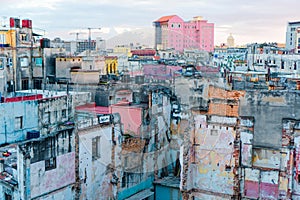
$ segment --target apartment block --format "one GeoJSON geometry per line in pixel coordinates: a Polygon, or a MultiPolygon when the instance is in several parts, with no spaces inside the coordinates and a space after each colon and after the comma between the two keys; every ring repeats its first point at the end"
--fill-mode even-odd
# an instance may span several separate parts
{"type": "Polygon", "coordinates": [[[158,50],[166,50],[172,48],[179,52],[183,52],[183,50],[187,48],[191,48],[201,50],[212,52],[214,47],[214,24],[210,23],[206,20],[199,16],[195,17],[189,21],[185,21],[176,15],[172,15],[168,16],[164,16],[153,22],[155,29],[155,48],[158,50]]]}

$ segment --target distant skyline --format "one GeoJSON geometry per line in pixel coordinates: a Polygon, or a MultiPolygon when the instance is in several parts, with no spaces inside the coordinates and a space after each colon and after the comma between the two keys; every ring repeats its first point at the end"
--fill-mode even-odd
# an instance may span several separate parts
{"type": "MultiPolygon", "coordinates": [[[[1,0],[0,12],[1,10],[0,20],[1,24],[9,22],[9,17],[17,17],[21,19],[31,19],[33,22],[33,27],[38,31],[45,30],[45,36],[51,39],[58,37],[67,40],[75,39],[75,34],[69,34],[76,32],[87,32],[88,27],[96,28],[101,27],[100,31],[92,30],[92,37],[100,36],[107,39],[119,33],[140,28],[153,28],[152,22],[163,16],[176,14],[186,21],[190,20],[195,16],[201,16],[210,22],[215,23],[215,45],[222,43],[226,43],[227,38],[231,32],[235,40],[235,44],[239,45],[256,42],[275,42],[284,43],[287,23],[290,21],[300,21],[300,15],[298,10],[300,6],[299,0],[290,0],[286,1],[272,0],[254,0],[241,3],[241,1],[235,0],[163,0],[90,0],[86,1],[76,0],[14,0],[1,0]]],[[[78,38],[87,38],[88,34],[81,34],[78,38]]]]}

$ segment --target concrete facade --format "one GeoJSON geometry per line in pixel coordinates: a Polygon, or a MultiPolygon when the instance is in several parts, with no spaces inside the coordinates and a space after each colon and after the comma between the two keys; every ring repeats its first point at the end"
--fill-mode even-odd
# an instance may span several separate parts
{"type": "Polygon", "coordinates": [[[187,84],[191,89],[195,86],[202,86],[199,95],[188,91],[185,97],[180,97],[181,107],[180,122],[172,127],[180,126],[178,133],[185,135],[181,153],[182,159],[181,188],[183,199],[295,199],[299,198],[297,177],[298,155],[298,129],[299,123],[297,117],[300,113],[298,100],[299,94],[297,90],[264,90],[260,89],[252,90],[236,90],[226,89],[226,85],[220,88],[221,83],[217,81],[207,82],[203,80],[183,80],[177,77],[176,92],[180,92],[187,84]],[[192,106],[191,96],[197,95],[202,98],[202,104],[197,107],[192,106]],[[207,108],[203,105],[207,102],[207,108]]]}

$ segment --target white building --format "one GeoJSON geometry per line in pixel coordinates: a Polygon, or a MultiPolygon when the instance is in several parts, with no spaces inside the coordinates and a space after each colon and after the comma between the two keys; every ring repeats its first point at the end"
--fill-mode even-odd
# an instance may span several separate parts
{"type": "Polygon", "coordinates": [[[300,28],[300,21],[296,22],[288,22],[286,34],[286,49],[289,50],[294,50],[295,53],[300,53],[300,52],[297,47],[296,44],[300,42],[297,41],[300,39],[299,34],[297,34],[297,29],[300,28]]]}

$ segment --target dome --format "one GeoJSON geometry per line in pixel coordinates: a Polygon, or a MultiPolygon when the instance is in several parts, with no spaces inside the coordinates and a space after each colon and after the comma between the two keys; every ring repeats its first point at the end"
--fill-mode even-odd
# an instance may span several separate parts
{"type": "Polygon", "coordinates": [[[234,47],[234,39],[232,35],[233,34],[230,34],[227,39],[227,46],[230,47],[234,47]]]}

